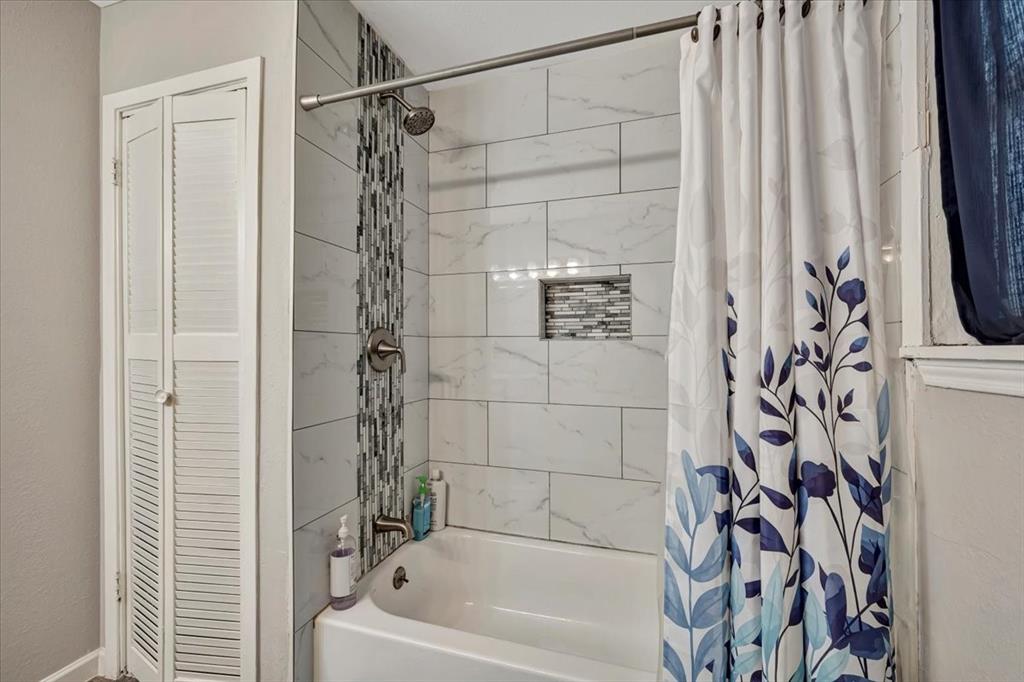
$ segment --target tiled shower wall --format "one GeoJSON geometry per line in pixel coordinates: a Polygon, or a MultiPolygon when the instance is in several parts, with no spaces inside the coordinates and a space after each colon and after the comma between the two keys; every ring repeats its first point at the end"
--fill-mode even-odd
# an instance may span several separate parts
{"type": "Polygon", "coordinates": [[[430,461],[449,480],[449,523],[460,526],[645,552],[659,551],[662,534],[661,484],[665,467],[666,387],[665,352],[674,247],[679,163],[678,41],[673,35],[647,39],[639,48],[569,61],[549,67],[497,73],[470,84],[430,92],[438,123],[430,134],[429,275],[430,461]],[[633,338],[625,340],[540,339],[538,278],[631,274],[633,338]]]}
{"type": "MultiPolygon", "coordinates": [[[[304,113],[296,104],[295,175],[293,422],[294,680],[312,680],[312,619],[329,601],[327,554],[334,545],[339,516],[347,513],[354,533],[360,522],[357,475],[360,448],[358,432],[359,396],[358,369],[363,360],[359,339],[359,268],[358,239],[360,181],[358,165],[360,103],[347,101],[304,113]]],[[[427,154],[417,141],[403,137],[404,221],[405,280],[405,345],[409,351],[409,368],[403,382],[405,461],[411,467],[426,461],[426,256],[427,154]]],[[[349,2],[299,1],[296,86],[298,94],[342,91],[358,83],[359,15],[349,2]]],[[[426,102],[426,93],[421,89],[404,93],[410,100],[426,102]]]]}

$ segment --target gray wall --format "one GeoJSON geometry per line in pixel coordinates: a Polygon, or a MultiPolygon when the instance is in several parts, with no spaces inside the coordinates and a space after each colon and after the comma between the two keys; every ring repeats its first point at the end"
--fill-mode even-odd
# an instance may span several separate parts
{"type": "Polygon", "coordinates": [[[1024,679],[1024,536],[1024,399],[926,387],[917,378],[910,382],[918,450],[918,491],[921,627],[921,656],[920,679],[930,682],[957,682],[964,680],[1011,682],[1024,679]]]}
{"type": "Polygon", "coordinates": [[[291,594],[281,586],[291,584],[290,537],[290,339],[291,327],[292,171],[296,2],[292,0],[188,0],[180,2],[125,1],[102,9],[100,89],[105,94],[257,56],[264,57],[261,146],[260,323],[259,554],[259,663],[262,680],[283,680],[289,677],[291,637],[285,624],[291,621],[291,594]]]}
{"type": "Polygon", "coordinates": [[[100,548],[99,445],[99,74],[100,10],[81,0],[74,2],[1,2],[0,9],[0,300],[0,369],[3,379],[0,412],[0,680],[30,680],[46,676],[99,647],[99,552],[100,548]],[[56,92],[60,98],[46,102],[56,92]]]}
{"type": "MultiPolygon", "coordinates": [[[[347,514],[353,534],[358,536],[360,502],[357,496],[358,432],[358,363],[363,362],[358,340],[358,284],[360,269],[357,241],[359,178],[357,166],[359,102],[334,104],[309,112],[297,111],[295,138],[294,409],[293,413],[294,547],[294,680],[312,680],[313,617],[329,603],[328,552],[334,547],[339,515],[347,514]]],[[[418,140],[404,136],[405,319],[404,344],[410,355],[405,387],[405,459],[408,469],[426,462],[426,191],[427,153],[418,140]]],[[[358,78],[358,13],[350,3],[299,0],[296,84],[299,93],[334,92],[354,88],[358,78]]],[[[408,99],[425,103],[426,92],[421,87],[405,92],[408,99]]]]}

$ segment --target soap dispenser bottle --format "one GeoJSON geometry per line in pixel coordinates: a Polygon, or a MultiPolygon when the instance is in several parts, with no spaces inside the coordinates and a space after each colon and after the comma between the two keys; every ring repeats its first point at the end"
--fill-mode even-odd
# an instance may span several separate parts
{"type": "Polygon", "coordinates": [[[424,539],[430,530],[431,516],[431,502],[426,476],[418,476],[417,479],[420,483],[417,495],[413,502],[412,513],[413,519],[412,523],[414,536],[414,540],[420,541],[424,539]]]}
{"type": "Polygon", "coordinates": [[[334,610],[346,610],[356,603],[356,594],[355,585],[358,574],[358,558],[356,552],[356,541],[349,531],[347,524],[347,515],[342,515],[340,519],[340,527],[337,533],[338,542],[334,550],[330,554],[330,585],[331,605],[334,610]]]}

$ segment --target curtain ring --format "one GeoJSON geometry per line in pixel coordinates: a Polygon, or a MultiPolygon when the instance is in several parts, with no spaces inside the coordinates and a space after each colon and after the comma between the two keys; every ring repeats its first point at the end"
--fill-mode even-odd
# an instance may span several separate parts
{"type": "Polygon", "coordinates": [[[692,42],[697,43],[699,39],[699,31],[697,27],[694,27],[691,31],[691,36],[692,42]]]}
{"type": "Polygon", "coordinates": [[[720,32],[720,25],[716,23],[714,26],[713,36],[713,40],[717,40],[719,36],[720,32]]]}
{"type": "Polygon", "coordinates": [[[811,0],[805,0],[802,5],[801,10],[801,14],[803,18],[807,17],[810,11],[811,7],[811,0]]]}
{"type": "Polygon", "coordinates": [[[760,12],[757,19],[757,28],[759,31],[762,27],[764,19],[764,13],[760,12]]]}
{"type": "Polygon", "coordinates": [[[779,12],[779,20],[781,24],[784,20],[785,12],[785,7],[784,5],[780,5],[779,12]]]}
{"type": "Polygon", "coordinates": [[[838,4],[838,12],[843,12],[844,8],[844,4],[843,0],[839,0],[841,1],[838,4]]]}

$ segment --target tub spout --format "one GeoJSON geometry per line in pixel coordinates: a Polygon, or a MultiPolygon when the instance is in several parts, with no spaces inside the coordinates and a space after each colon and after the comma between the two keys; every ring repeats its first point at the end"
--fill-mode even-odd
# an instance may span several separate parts
{"type": "Polygon", "coordinates": [[[378,516],[373,523],[373,529],[375,534],[379,534],[397,531],[401,532],[403,537],[403,541],[411,539],[413,534],[411,524],[405,519],[387,516],[378,516]]]}

